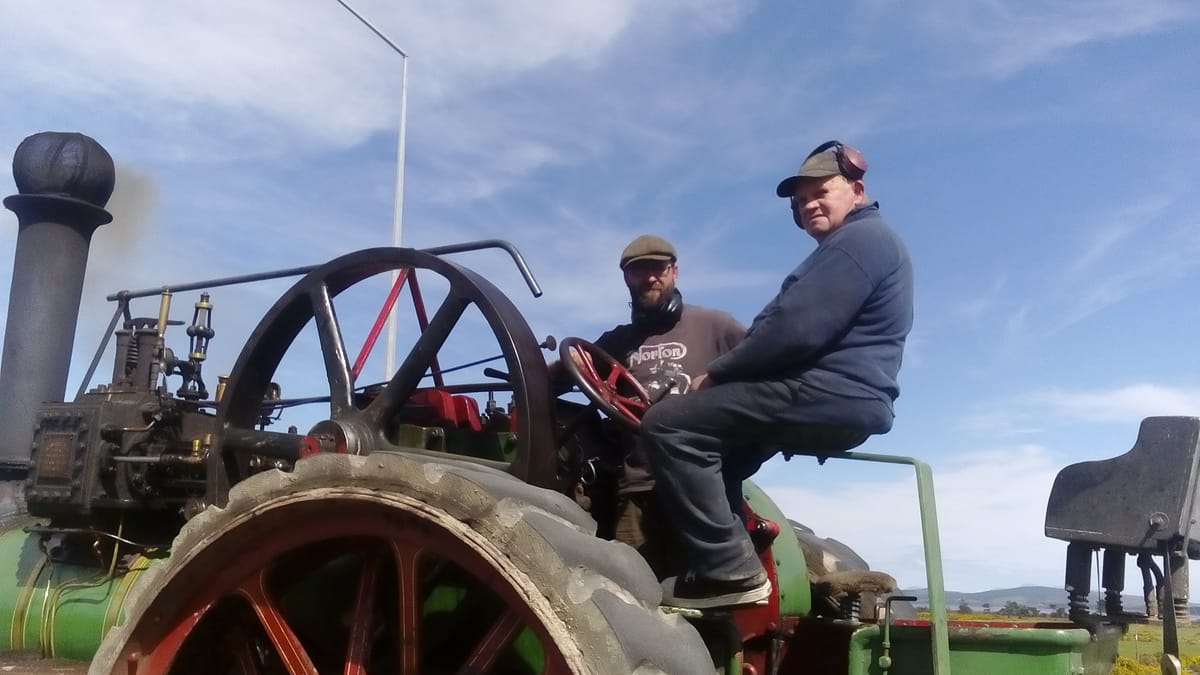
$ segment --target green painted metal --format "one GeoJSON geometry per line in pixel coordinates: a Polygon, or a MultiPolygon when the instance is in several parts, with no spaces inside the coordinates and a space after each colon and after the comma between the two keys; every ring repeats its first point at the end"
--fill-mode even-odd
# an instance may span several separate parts
{"type": "Polygon", "coordinates": [[[835,459],[910,465],[915,469],[918,492],[918,503],[922,528],[929,604],[931,616],[931,628],[928,632],[930,641],[931,669],[926,671],[939,675],[948,675],[951,671],[951,662],[947,637],[947,616],[939,533],[932,475],[929,465],[917,459],[903,456],[853,452],[842,452],[829,455],[821,453],[794,451],[790,454],[816,456],[822,460],[835,459]]]}
{"type": "MultiPolygon", "coordinates": [[[[949,624],[946,615],[939,540],[931,470],[925,463],[908,457],[844,452],[834,458],[911,465],[916,473],[930,600],[931,622],[891,627],[889,668],[882,667],[883,641],[880,625],[866,624],[854,630],[849,639],[847,675],[947,675],[951,673],[977,675],[1108,675],[1116,655],[1116,644],[1122,634],[1120,626],[1100,626],[1093,632],[1069,624],[1023,628],[949,624]]],[[[128,573],[113,575],[103,568],[51,563],[39,545],[39,537],[24,533],[23,528],[40,522],[26,517],[0,529],[0,650],[35,650],[48,657],[89,660],[105,632],[119,620],[126,593],[150,561],[139,556],[128,573]]],[[[811,593],[803,551],[785,516],[774,502],[754,483],[746,480],[743,491],[755,512],[781,524],[781,533],[772,546],[779,581],[781,613],[785,616],[807,617],[811,609],[811,593]]],[[[546,657],[535,634],[526,627],[505,659],[518,671],[536,672],[546,657]]],[[[461,605],[467,588],[450,582],[427,597],[421,613],[428,618],[461,605]]],[[[741,670],[734,653],[726,668],[741,670]]],[[[495,448],[482,451],[484,455],[497,453],[495,448]]]]}
{"type": "Polygon", "coordinates": [[[398,426],[394,440],[399,446],[437,451],[490,460],[510,462],[515,460],[517,441],[516,434],[511,432],[493,432],[459,429],[451,427],[421,426],[410,424],[402,424],[398,426]]]}
{"type": "Polygon", "coordinates": [[[780,613],[784,616],[806,616],[811,610],[811,588],[804,553],[794,531],[789,524],[786,516],[760,487],[748,480],[743,483],[743,494],[755,512],[765,518],[775,521],[781,528],[780,534],[772,544],[772,553],[774,558],[780,597],[780,613]]]}
{"type": "MultiPolygon", "coordinates": [[[[1086,629],[1066,624],[1060,628],[1043,626],[1017,627],[997,627],[948,625],[949,667],[953,672],[974,675],[1106,675],[1111,669],[1121,631],[1116,627],[1093,634],[1086,629]]],[[[855,631],[850,641],[848,675],[924,675],[933,671],[932,652],[926,648],[931,639],[929,624],[893,626],[891,637],[891,667],[885,671],[880,662],[883,655],[881,631],[879,625],[865,625],[855,631]]]]}
{"type": "MultiPolygon", "coordinates": [[[[428,590],[422,602],[421,615],[427,629],[439,622],[452,622],[461,620],[459,609],[465,602],[476,611],[499,614],[503,609],[502,605],[492,603],[500,601],[488,588],[480,586],[476,580],[456,569],[442,568],[441,573],[447,579],[428,590]]],[[[517,634],[512,642],[500,656],[500,663],[497,667],[498,672],[525,673],[533,674],[542,672],[546,661],[545,650],[537,633],[529,626],[524,626],[517,634]]],[[[433,569],[422,569],[421,576],[428,576],[433,569]]],[[[447,628],[446,633],[454,632],[447,628]]]]}
{"type": "Polygon", "coordinates": [[[38,523],[33,519],[24,519],[11,524],[0,533],[0,632],[0,651],[19,650],[36,651],[47,657],[90,660],[106,631],[120,619],[122,604],[130,586],[149,562],[141,556],[135,560],[130,571],[116,576],[96,567],[51,563],[41,549],[38,537],[25,533],[22,528],[38,523]]]}

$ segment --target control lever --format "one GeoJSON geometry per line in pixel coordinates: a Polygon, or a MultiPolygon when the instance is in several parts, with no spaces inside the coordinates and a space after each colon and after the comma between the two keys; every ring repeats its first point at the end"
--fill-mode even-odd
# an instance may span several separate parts
{"type": "MultiPolygon", "coordinates": [[[[453,372],[503,358],[502,354],[441,370],[443,374],[453,372]]],[[[506,381],[510,380],[508,373],[491,368],[485,368],[483,372],[485,376],[496,378],[506,381]]],[[[539,346],[539,348],[553,351],[557,349],[557,343],[554,337],[550,334],[539,346]]],[[[428,373],[425,377],[429,377],[428,373]]]]}
{"type": "Polygon", "coordinates": [[[483,373],[485,376],[506,381],[510,381],[510,377],[508,373],[489,367],[483,369],[483,373]]]}
{"type": "Polygon", "coordinates": [[[893,602],[902,601],[914,602],[918,599],[914,596],[891,595],[885,600],[883,633],[882,642],[882,654],[878,660],[878,664],[881,670],[886,671],[892,667],[893,663],[892,657],[890,653],[891,647],[891,642],[890,637],[894,613],[892,607],[893,602]]]}

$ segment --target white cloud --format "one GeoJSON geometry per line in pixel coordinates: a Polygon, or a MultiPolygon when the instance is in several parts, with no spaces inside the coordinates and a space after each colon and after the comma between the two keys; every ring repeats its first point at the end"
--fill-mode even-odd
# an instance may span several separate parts
{"type": "MultiPolygon", "coordinates": [[[[1037,444],[1021,444],[965,453],[933,466],[944,583],[947,590],[970,592],[1027,585],[1060,586],[1065,570],[1066,542],[1044,537],[1045,509],[1053,482],[1062,465],[1057,453],[1037,444]]],[[[869,471],[860,462],[830,462],[823,468],[807,462],[773,460],[755,479],[786,515],[811,527],[818,536],[837,539],[854,549],[872,568],[893,574],[903,588],[926,588],[927,580],[915,480],[909,467],[890,466],[886,477],[881,470],[869,471]],[[800,482],[810,487],[794,487],[800,482]]],[[[1125,584],[1128,593],[1142,587],[1136,568],[1129,564],[1125,584]]]]}
{"type": "Polygon", "coordinates": [[[1158,186],[1162,191],[1149,194],[1113,210],[1077,214],[1079,234],[1049,248],[1050,254],[1041,267],[1029,269],[1011,280],[1006,274],[998,278],[991,287],[962,302],[951,310],[954,314],[974,320],[1001,312],[1005,334],[1012,343],[1052,336],[1101,313],[1112,312],[1117,305],[1180,282],[1200,269],[1200,236],[1195,218],[1178,207],[1194,189],[1194,184],[1158,186]]]}
{"type": "Polygon", "coordinates": [[[1001,273],[993,281],[989,287],[978,293],[973,297],[960,302],[954,310],[954,314],[970,320],[977,320],[996,305],[1008,281],[1007,273],[1001,273]]]}
{"type": "Polygon", "coordinates": [[[1028,398],[1028,404],[1035,407],[1042,406],[1048,408],[1050,413],[1075,422],[1129,423],[1151,416],[1200,416],[1200,387],[1172,387],[1150,383],[1135,383],[1107,390],[1097,391],[1087,391],[1052,389],[1033,393],[1028,398]]]}
{"type": "Polygon", "coordinates": [[[1003,434],[1007,436],[1044,431],[1045,420],[1054,420],[1057,425],[1107,424],[1135,426],[1144,418],[1152,416],[1200,416],[1200,387],[1177,387],[1143,382],[1096,390],[1049,388],[1035,390],[996,401],[981,403],[983,410],[965,417],[959,428],[976,433],[1003,434]]]}
{"type": "MultiPolygon", "coordinates": [[[[279,1],[248,4],[220,0],[177,8],[151,3],[126,3],[114,7],[79,1],[28,5],[6,12],[0,40],[0,58],[9,64],[6,87],[21,87],[99,108],[117,106],[125,116],[138,116],[145,125],[219,136],[234,132],[260,147],[267,136],[280,143],[297,137],[324,145],[348,148],[374,131],[394,129],[401,68],[400,58],[333,0],[299,5],[279,1]],[[239,125],[215,124],[210,113],[237,118],[239,125]],[[79,26],[88,26],[86,39],[79,34],[79,26]]],[[[722,27],[738,14],[719,3],[651,2],[628,0],[602,3],[579,1],[548,4],[529,1],[486,5],[464,2],[413,2],[401,8],[376,0],[355,7],[410,54],[411,89],[431,104],[467,98],[530,71],[561,62],[585,68],[601,59],[627,32],[671,21],[679,34],[722,27]]],[[[250,144],[230,143],[223,152],[245,152],[250,144]]]]}
{"type": "MultiPolygon", "coordinates": [[[[1027,584],[1054,585],[1060,581],[1066,545],[1043,537],[1046,498],[1059,467],[1048,449],[1035,445],[1020,445],[964,454],[933,469],[946,588],[966,592],[1027,584]]],[[[819,536],[836,538],[857,551],[873,568],[889,572],[908,588],[925,587],[926,577],[915,479],[909,467],[890,467],[892,477],[863,480],[848,478],[834,482],[821,476],[827,469],[808,462],[785,464],[773,459],[772,470],[764,470],[757,479],[786,514],[812,528],[819,536]],[[799,481],[813,487],[793,487],[799,481]]]]}
{"type": "Polygon", "coordinates": [[[921,18],[942,40],[965,52],[966,56],[959,64],[971,64],[988,75],[1004,77],[1059,57],[1065,52],[1095,43],[1108,42],[1151,33],[1197,18],[1197,8],[1193,3],[1176,0],[1150,0],[1134,3],[1117,0],[971,0],[952,4],[942,3],[928,6],[921,18]]]}
{"type": "Polygon", "coordinates": [[[1180,215],[1177,205],[1183,197],[1169,194],[1153,195],[1114,215],[1111,220],[1091,232],[1080,253],[1066,266],[1056,284],[1058,297],[1052,299],[1058,319],[1050,324],[1051,330],[1065,328],[1126,299],[1183,278],[1200,266],[1200,239],[1195,236],[1195,219],[1180,215]]]}

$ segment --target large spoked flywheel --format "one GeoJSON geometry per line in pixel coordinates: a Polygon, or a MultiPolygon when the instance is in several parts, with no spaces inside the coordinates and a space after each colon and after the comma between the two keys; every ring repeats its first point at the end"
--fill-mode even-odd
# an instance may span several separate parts
{"type": "Polygon", "coordinates": [[[291,473],[269,470],[233,487],[226,508],[211,507],[188,523],[175,542],[172,556],[145,573],[131,594],[124,625],[110,632],[89,672],[98,675],[159,675],[315,673],[431,675],[460,673],[531,674],[697,673],[713,671],[704,645],[690,623],[659,612],[660,588],[646,564],[631,548],[593,537],[594,522],[565,496],[525,484],[506,473],[474,464],[392,453],[365,456],[325,454],[302,460],[291,473]]]}
{"type": "Polygon", "coordinates": [[[400,248],[376,248],[344,255],[312,271],[286,292],[265,315],[243,348],[231,372],[217,413],[215,450],[210,457],[210,486],[207,503],[221,504],[228,487],[252,474],[251,455],[272,445],[295,443],[287,435],[258,430],[264,403],[268,401],[277,369],[303,330],[314,325],[321,349],[321,362],[311,364],[316,373],[322,371],[329,388],[329,417],[317,427],[341,453],[364,454],[384,450],[409,450],[389,435],[389,425],[410,401],[425,377],[437,367],[438,353],[453,335],[467,334],[483,353],[502,353],[516,410],[516,454],[506,469],[527,482],[544,486],[556,485],[558,466],[552,423],[548,376],[539,345],[519,311],[503,293],[481,275],[426,251],[400,248]],[[414,274],[435,275],[448,290],[421,327],[421,333],[392,376],[368,400],[361,397],[333,299],[359,282],[392,271],[414,274]],[[469,310],[480,314],[487,331],[475,324],[460,326],[469,310]]]}

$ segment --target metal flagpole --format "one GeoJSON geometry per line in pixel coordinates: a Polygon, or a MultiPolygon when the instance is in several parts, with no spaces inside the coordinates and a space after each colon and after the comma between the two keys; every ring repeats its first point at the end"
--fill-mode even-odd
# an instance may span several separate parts
{"type": "MultiPolygon", "coordinates": [[[[392,245],[398,248],[401,244],[402,235],[406,140],[408,76],[408,56],[401,52],[404,57],[402,61],[402,83],[397,151],[396,194],[394,202],[392,245]]],[[[386,344],[384,381],[390,380],[395,370],[395,352],[397,336],[397,323],[399,308],[398,302],[392,308],[389,314],[386,344]]],[[[391,272],[391,284],[395,285],[398,274],[397,269],[391,272]]]]}
{"type": "MultiPolygon", "coordinates": [[[[391,246],[400,246],[402,241],[403,207],[407,122],[408,64],[408,54],[343,0],[336,1],[389,46],[394,51],[402,57],[402,82],[397,150],[397,168],[391,246]]],[[[390,379],[394,373],[395,363],[395,347],[397,336],[397,326],[398,306],[394,306],[389,314],[385,359],[385,380],[390,379]]],[[[398,271],[392,271],[391,282],[393,286],[398,276],[398,271]]]]}

